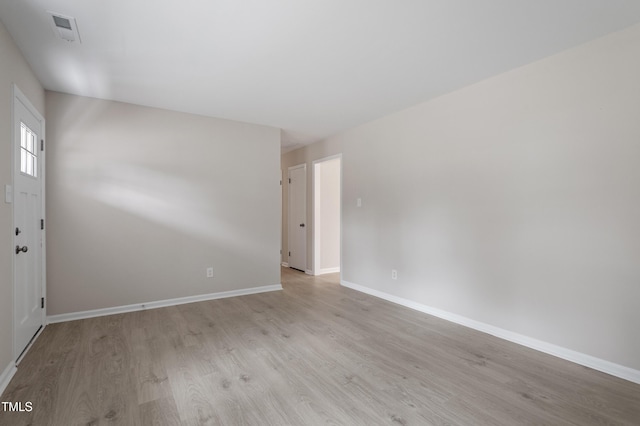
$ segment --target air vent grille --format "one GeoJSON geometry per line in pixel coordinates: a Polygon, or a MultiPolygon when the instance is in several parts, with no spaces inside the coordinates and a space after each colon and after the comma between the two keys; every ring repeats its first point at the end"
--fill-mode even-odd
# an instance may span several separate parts
{"type": "Polygon", "coordinates": [[[80,35],[77,28],[77,24],[75,18],[54,12],[49,11],[47,12],[51,17],[51,25],[54,32],[57,37],[68,42],[72,43],[76,42],[81,43],[80,35]]]}
{"type": "Polygon", "coordinates": [[[67,29],[68,30],[72,30],[72,27],[69,19],[54,15],[53,16],[54,24],[59,28],[67,29]]]}

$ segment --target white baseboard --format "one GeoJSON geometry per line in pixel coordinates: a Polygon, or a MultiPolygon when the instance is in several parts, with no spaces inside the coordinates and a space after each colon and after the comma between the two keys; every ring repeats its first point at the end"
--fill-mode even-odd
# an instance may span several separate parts
{"type": "Polygon", "coordinates": [[[282,262],[281,264],[283,267],[287,267],[288,269],[289,265],[287,262],[282,262]]]}
{"type": "Polygon", "coordinates": [[[559,346],[474,320],[449,312],[363,286],[346,281],[341,279],[341,285],[421,312],[495,336],[521,345],[548,354],[627,380],[634,383],[640,384],[640,371],[605,360],[559,346]]]}
{"type": "Polygon", "coordinates": [[[170,299],[158,301],[107,308],[47,316],[48,323],[56,323],[76,320],[117,314],[164,307],[203,301],[254,294],[273,291],[282,290],[282,284],[272,285],[236,290],[170,299]]]}
{"type": "Polygon", "coordinates": [[[17,370],[14,362],[11,362],[0,375],[0,396],[4,392],[17,370]]]}
{"type": "Polygon", "coordinates": [[[306,269],[305,272],[305,274],[310,275],[314,276],[313,275],[313,271],[308,269],[306,269]]]}
{"type": "Polygon", "coordinates": [[[321,275],[325,274],[336,273],[340,272],[340,267],[335,267],[331,268],[321,268],[316,275],[321,275]]]}

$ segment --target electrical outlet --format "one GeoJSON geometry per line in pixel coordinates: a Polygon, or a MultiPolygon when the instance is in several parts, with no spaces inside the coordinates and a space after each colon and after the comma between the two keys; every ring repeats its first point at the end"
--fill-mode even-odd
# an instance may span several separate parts
{"type": "Polygon", "coordinates": [[[213,267],[208,267],[206,270],[206,274],[207,278],[213,278],[213,267]]]}
{"type": "Polygon", "coordinates": [[[397,270],[393,269],[391,271],[391,277],[393,280],[397,280],[398,276],[398,274],[397,270]]]}

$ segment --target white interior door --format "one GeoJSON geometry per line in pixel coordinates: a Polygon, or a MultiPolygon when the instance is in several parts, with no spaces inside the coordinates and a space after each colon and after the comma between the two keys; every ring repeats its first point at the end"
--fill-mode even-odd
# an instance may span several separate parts
{"type": "Polygon", "coordinates": [[[14,170],[13,174],[14,242],[14,355],[17,360],[44,323],[43,276],[43,220],[42,185],[44,167],[40,141],[43,139],[44,123],[43,119],[19,90],[15,87],[14,104],[14,170]]]}
{"type": "Polygon", "coordinates": [[[289,169],[289,199],[289,216],[288,220],[289,226],[288,234],[289,252],[289,267],[303,271],[306,271],[306,173],[306,163],[289,169]]]}

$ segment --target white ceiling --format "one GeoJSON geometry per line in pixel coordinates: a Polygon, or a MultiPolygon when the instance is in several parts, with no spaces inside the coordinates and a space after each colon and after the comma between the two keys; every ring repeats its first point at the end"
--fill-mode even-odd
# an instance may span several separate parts
{"type": "Polygon", "coordinates": [[[352,127],[620,29],[640,21],[640,0],[193,0],[0,0],[0,17],[46,89],[273,126],[283,128],[283,147],[285,151],[326,137],[352,127]],[[70,44],[55,37],[46,10],[75,17],[83,44],[70,44]]]}

